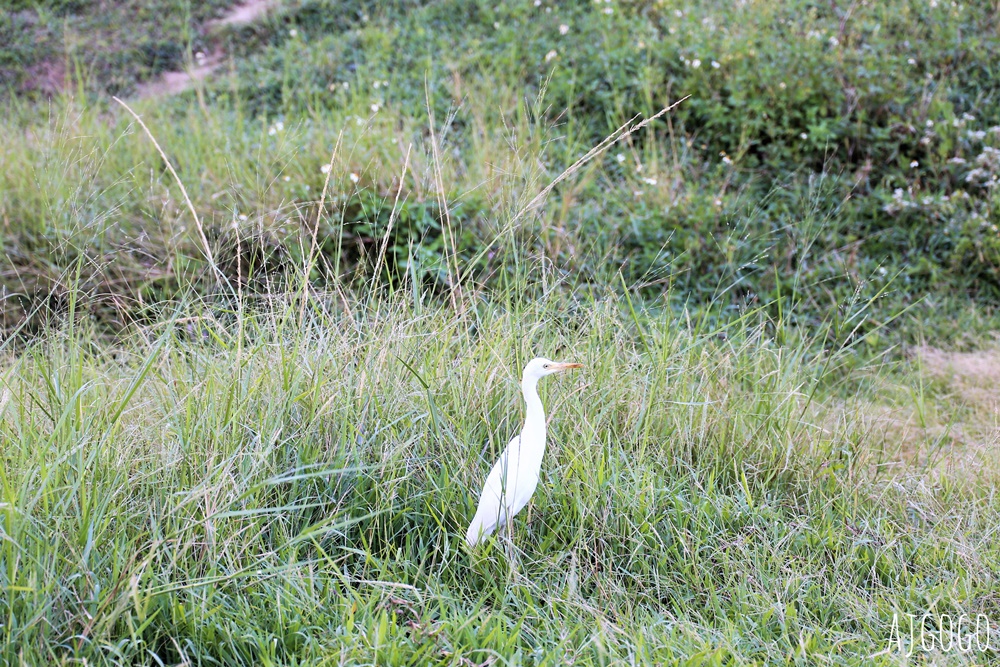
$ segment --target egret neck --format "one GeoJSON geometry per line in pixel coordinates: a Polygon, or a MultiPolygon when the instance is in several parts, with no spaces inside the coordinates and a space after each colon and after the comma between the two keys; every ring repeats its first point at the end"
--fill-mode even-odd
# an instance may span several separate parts
{"type": "Polygon", "coordinates": [[[537,388],[539,377],[532,375],[526,375],[522,380],[521,387],[526,406],[526,414],[521,436],[519,457],[523,460],[522,468],[526,467],[537,474],[540,469],[546,442],[546,423],[543,405],[538,394],[537,388]]]}

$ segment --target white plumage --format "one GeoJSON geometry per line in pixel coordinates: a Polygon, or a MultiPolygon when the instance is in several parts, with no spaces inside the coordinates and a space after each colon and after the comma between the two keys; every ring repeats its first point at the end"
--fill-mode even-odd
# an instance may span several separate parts
{"type": "Polygon", "coordinates": [[[526,407],[525,421],[521,433],[510,441],[491,470],[481,493],[477,512],[468,529],[466,537],[469,546],[475,546],[498,528],[503,526],[528,503],[537,485],[546,443],[546,425],[543,407],[537,392],[537,381],[544,376],[582,366],[577,363],[557,363],[544,358],[535,358],[524,367],[521,385],[526,407]]]}

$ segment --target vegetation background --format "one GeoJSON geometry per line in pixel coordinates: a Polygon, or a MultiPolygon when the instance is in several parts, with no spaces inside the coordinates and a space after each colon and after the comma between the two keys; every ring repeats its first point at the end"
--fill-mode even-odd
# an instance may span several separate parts
{"type": "Polygon", "coordinates": [[[9,664],[913,664],[989,664],[1000,646],[997,517],[1000,260],[1000,7],[988,1],[717,2],[371,1],[8,0],[0,10],[0,328],[0,659],[9,664]],[[588,370],[544,387],[552,441],[534,503],[497,542],[471,554],[461,540],[487,468],[519,426],[518,369],[536,354],[584,362],[588,370]],[[920,619],[915,639],[892,634],[911,614],[920,619]],[[957,651],[976,631],[975,618],[985,650],[957,651]]]}

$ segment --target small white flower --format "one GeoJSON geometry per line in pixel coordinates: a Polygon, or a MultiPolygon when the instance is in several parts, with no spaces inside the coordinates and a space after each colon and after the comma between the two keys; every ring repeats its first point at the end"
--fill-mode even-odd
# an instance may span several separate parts
{"type": "Polygon", "coordinates": [[[295,37],[299,34],[295,28],[289,30],[289,35],[294,38],[295,37]]]}
{"type": "Polygon", "coordinates": [[[934,124],[933,120],[927,120],[925,124],[927,128],[928,127],[929,128],[934,126],[934,124]]]}
{"type": "Polygon", "coordinates": [[[956,156],[948,160],[949,163],[954,164],[960,165],[966,163],[966,159],[959,157],[956,156]]]}
{"type": "Polygon", "coordinates": [[[725,164],[730,165],[733,163],[732,162],[731,158],[727,155],[723,156],[722,161],[725,164]]]}
{"type": "Polygon", "coordinates": [[[672,26],[671,25],[668,29],[669,34],[673,35],[676,34],[676,28],[672,26]]]}
{"type": "Polygon", "coordinates": [[[915,168],[919,167],[919,162],[915,160],[914,160],[910,162],[910,168],[915,168]]]}
{"type": "Polygon", "coordinates": [[[239,221],[243,222],[247,221],[248,217],[248,216],[244,214],[239,214],[238,217],[239,221]]]}
{"type": "Polygon", "coordinates": [[[278,132],[283,131],[284,127],[283,122],[279,121],[274,125],[278,132]]]}
{"type": "Polygon", "coordinates": [[[567,35],[570,29],[568,25],[566,24],[561,24],[559,27],[559,31],[560,35],[567,35]]]}
{"type": "Polygon", "coordinates": [[[320,169],[321,173],[326,174],[330,172],[331,168],[330,164],[323,164],[320,169]]]}
{"type": "Polygon", "coordinates": [[[886,275],[887,271],[885,267],[879,267],[878,272],[879,274],[883,276],[886,275]]]}
{"type": "Polygon", "coordinates": [[[624,163],[626,158],[624,154],[620,153],[616,156],[616,159],[619,164],[624,163]]]}
{"type": "Polygon", "coordinates": [[[643,181],[647,184],[653,186],[657,185],[657,180],[654,178],[644,178],[643,181]]]}
{"type": "Polygon", "coordinates": [[[831,36],[828,40],[828,41],[831,46],[835,47],[839,45],[839,41],[835,36],[831,36]]]}
{"type": "Polygon", "coordinates": [[[963,113],[962,118],[966,121],[975,121],[976,119],[975,117],[968,113],[963,113]]]}
{"type": "Polygon", "coordinates": [[[541,0],[535,0],[534,5],[536,7],[537,7],[541,6],[542,2],[541,0]]]}
{"type": "Polygon", "coordinates": [[[603,11],[604,14],[609,15],[613,14],[613,9],[610,7],[606,7],[603,11]]]}
{"type": "Polygon", "coordinates": [[[717,207],[721,207],[722,205],[722,201],[721,199],[717,199],[714,201],[714,205],[717,207]]]}
{"type": "Polygon", "coordinates": [[[700,59],[695,59],[691,61],[691,66],[694,68],[699,68],[701,64],[701,63],[700,59]]]}
{"type": "Polygon", "coordinates": [[[907,62],[911,65],[915,65],[917,64],[915,59],[913,58],[909,58],[907,62]]]}
{"type": "Polygon", "coordinates": [[[269,128],[268,133],[269,136],[274,136],[277,132],[277,130],[272,126],[273,127],[269,128]]]}
{"type": "Polygon", "coordinates": [[[495,21],[493,25],[494,29],[499,30],[500,28],[500,23],[495,21]]]}
{"type": "Polygon", "coordinates": [[[377,113],[380,109],[380,108],[379,104],[375,103],[374,103],[370,105],[370,109],[373,113],[377,113]]]}
{"type": "Polygon", "coordinates": [[[545,59],[545,61],[548,62],[557,57],[558,55],[557,51],[555,50],[551,50],[546,54],[545,59]]]}
{"type": "Polygon", "coordinates": [[[787,87],[786,86],[785,82],[780,82],[779,84],[779,88],[783,90],[787,87]]]}
{"type": "Polygon", "coordinates": [[[349,82],[345,81],[344,83],[343,81],[343,87],[345,90],[349,89],[350,85],[349,82]]]}
{"type": "Polygon", "coordinates": [[[803,140],[807,140],[809,135],[806,133],[804,132],[800,134],[800,138],[803,140]]]}
{"type": "Polygon", "coordinates": [[[683,17],[683,11],[679,10],[675,10],[674,13],[677,18],[683,17]]]}
{"type": "Polygon", "coordinates": [[[351,173],[350,173],[349,177],[352,183],[356,183],[355,184],[359,182],[359,175],[353,172],[351,173]]]}
{"type": "Polygon", "coordinates": [[[377,89],[381,86],[381,82],[377,80],[373,82],[373,86],[376,90],[377,89]]]}
{"type": "Polygon", "coordinates": [[[711,66],[716,69],[718,69],[721,67],[720,63],[714,60],[712,61],[711,62],[711,66]]]}

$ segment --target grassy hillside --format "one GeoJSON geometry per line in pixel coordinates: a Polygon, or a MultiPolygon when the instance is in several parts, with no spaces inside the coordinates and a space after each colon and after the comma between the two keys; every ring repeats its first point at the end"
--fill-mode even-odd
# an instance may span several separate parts
{"type": "Polygon", "coordinates": [[[989,664],[999,644],[997,516],[1000,253],[996,180],[1000,170],[999,11],[994,3],[628,2],[346,2],[287,0],[248,26],[215,21],[232,3],[23,1],[0,17],[0,246],[0,661],[13,664],[689,664],[989,664]],[[551,438],[537,495],[507,533],[475,553],[462,540],[486,471],[522,420],[517,383],[521,366],[536,354],[586,363],[584,372],[543,384],[551,438]],[[987,618],[993,649],[963,653],[950,647],[946,624],[962,616],[987,618]],[[199,67],[213,73],[179,96],[148,95],[160,72],[199,67]],[[61,61],[52,87],[35,85],[61,61]]]}
{"type": "MultiPolygon", "coordinates": [[[[334,270],[313,279],[369,280],[376,239],[388,239],[384,280],[410,273],[432,290],[448,285],[447,262],[462,264],[469,279],[495,286],[511,248],[550,259],[572,283],[608,284],[619,271],[649,299],[668,291],[691,308],[717,299],[799,313],[812,328],[845,301],[882,294],[873,321],[884,322],[929,294],[953,316],[973,309],[971,330],[989,329],[1000,293],[994,184],[998,170],[997,12],[992,5],[873,4],[840,8],[801,2],[708,4],[692,9],[665,3],[487,4],[467,3],[325,3],[289,2],[262,23],[204,34],[232,58],[202,89],[177,98],[135,101],[179,170],[219,256],[229,257],[236,234],[259,282],[283,280],[304,239],[311,239],[324,165],[338,144],[320,223],[321,256],[334,270]],[[610,148],[553,190],[546,205],[513,222],[514,212],[573,161],[638,113],[646,117],[687,95],[674,112],[610,148]],[[398,225],[387,224],[399,192],[398,225]]],[[[0,278],[22,312],[59,298],[61,277],[83,254],[85,283],[115,302],[120,320],[138,316],[131,302],[171,298],[195,274],[206,274],[182,197],[146,139],[123,134],[132,120],[98,91],[110,90],[99,72],[76,87],[97,92],[43,107],[11,101],[2,179],[5,250],[14,268],[0,278]]],[[[948,336],[922,314],[917,318],[935,339],[948,336]]]]}

